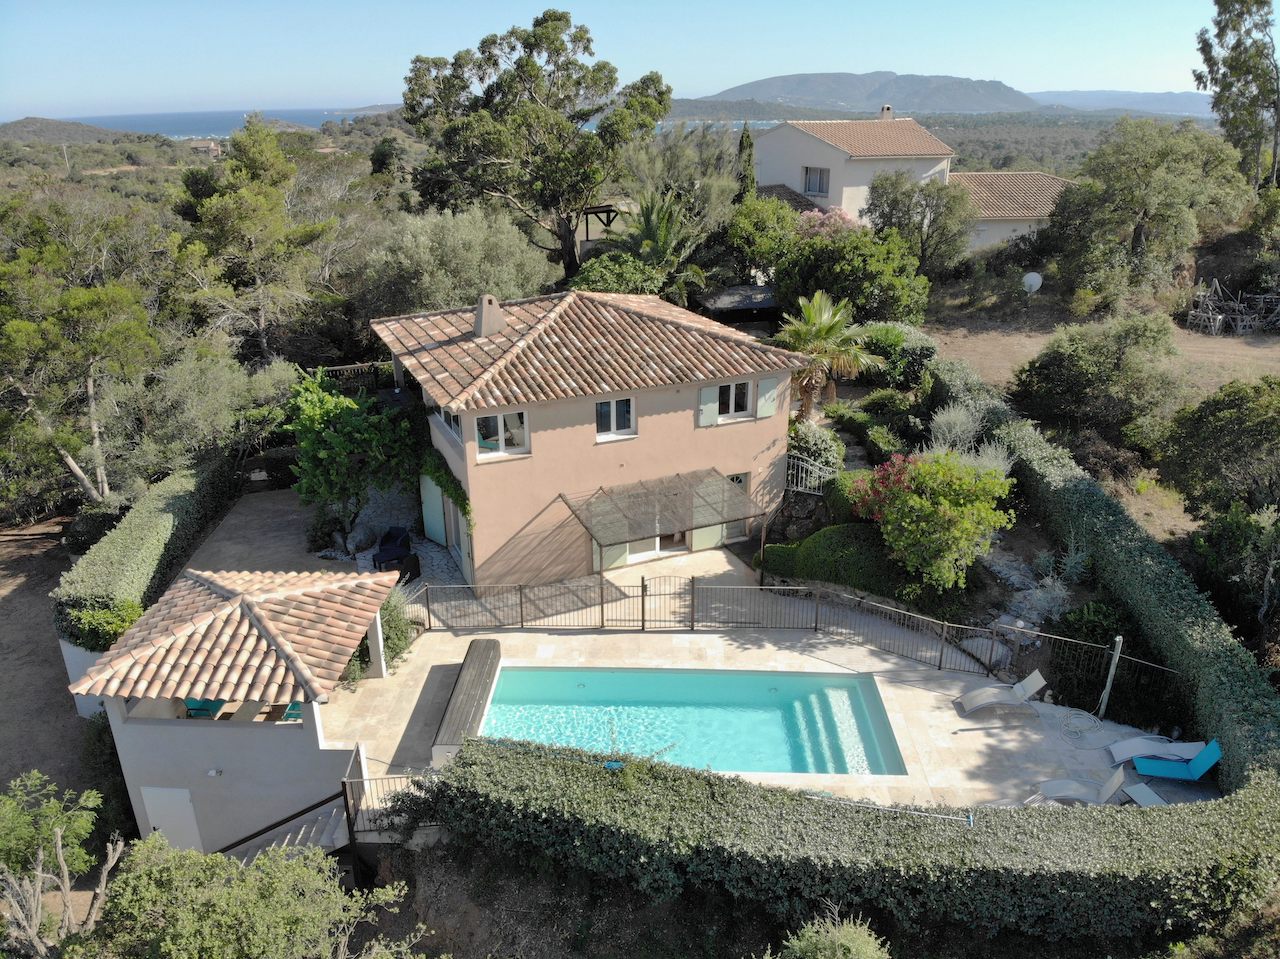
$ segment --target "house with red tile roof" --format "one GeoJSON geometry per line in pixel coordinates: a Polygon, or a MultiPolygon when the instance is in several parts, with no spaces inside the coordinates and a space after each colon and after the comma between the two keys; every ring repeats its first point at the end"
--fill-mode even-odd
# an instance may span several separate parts
{"type": "Polygon", "coordinates": [[[884,106],[878,119],[861,120],[785,121],[755,136],[756,177],[761,195],[777,196],[799,209],[802,200],[822,208],[838,207],[860,221],[873,177],[881,173],[905,171],[919,181],[938,180],[962,184],[973,196],[977,217],[970,239],[970,250],[993,246],[1042,227],[1047,220],[1060,193],[1069,181],[1043,172],[1003,171],[975,173],[950,172],[954,150],[912,118],[895,117],[890,106],[884,106]]]}
{"type": "Polygon", "coordinates": [[[791,374],[804,359],[652,296],[573,291],[502,303],[484,296],[476,306],[374,320],[371,327],[393,354],[398,382],[417,386],[428,409],[431,440],[467,496],[461,505],[428,476],[420,478],[423,522],[427,537],[450,548],[466,579],[474,584],[536,584],[576,578],[597,571],[747,538],[783,496],[791,374]]]}
{"type": "Polygon", "coordinates": [[[97,698],[107,715],[135,816],[143,836],[160,829],[172,845],[210,852],[241,844],[260,828],[284,821],[327,849],[347,844],[341,801],[334,793],[342,779],[366,777],[365,756],[359,744],[333,742],[325,735],[323,709],[362,644],[368,644],[370,678],[386,677],[380,610],[400,575],[394,572],[203,571],[187,568],[121,637],[69,688],[75,694],[97,698]]]}
{"type": "Polygon", "coordinates": [[[948,182],[959,184],[969,190],[976,210],[977,218],[969,243],[970,251],[995,246],[1022,235],[1034,232],[1046,225],[1060,195],[1071,182],[1067,179],[1039,171],[997,171],[993,172],[951,172],[948,182]]]}

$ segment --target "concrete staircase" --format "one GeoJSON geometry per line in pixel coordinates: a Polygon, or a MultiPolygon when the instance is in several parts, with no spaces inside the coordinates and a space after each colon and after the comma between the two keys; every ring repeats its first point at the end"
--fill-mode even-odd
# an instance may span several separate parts
{"type": "Polygon", "coordinates": [[[311,810],[282,824],[274,829],[229,850],[227,855],[247,865],[268,848],[316,845],[328,852],[344,848],[350,843],[344,803],[340,797],[325,805],[311,810]]]}

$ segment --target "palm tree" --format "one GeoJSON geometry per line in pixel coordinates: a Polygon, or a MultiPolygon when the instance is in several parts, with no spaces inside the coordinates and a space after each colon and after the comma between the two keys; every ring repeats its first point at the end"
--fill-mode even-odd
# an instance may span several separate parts
{"type": "Polygon", "coordinates": [[[836,300],[820,289],[810,298],[801,297],[799,301],[800,311],[798,316],[787,315],[783,325],[772,341],[777,345],[809,357],[809,364],[794,375],[801,399],[800,417],[804,420],[813,418],[818,399],[824,387],[828,387],[834,400],[834,376],[855,376],[865,370],[882,366],[883,359],[868,352],[863,345],[864,335],[855,327],[850,325],[851,307],[847,300],[836,300]]]}
{"type": "Polygon", "coordinates": [[[664,193],[650,192],[642,196],[635,212],[623,214],[624,230],[608,235],[601,243],[602,248],[626,253],[664,275],[662,296],[682,307],[687,304],[689,290],[705,288],[705,274],[691,259],[705,238],[705,231],[688,215],[677,197],[669,191],[664,193]]]}

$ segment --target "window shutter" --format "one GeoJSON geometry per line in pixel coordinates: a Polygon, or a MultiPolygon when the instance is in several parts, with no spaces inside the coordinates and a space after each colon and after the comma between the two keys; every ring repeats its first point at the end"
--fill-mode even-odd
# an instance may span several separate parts
{"type": "Polygon", "coordinates": [[[756,418],[765,418],[773,416],[777,409],[779,380],[775,378],[767,378],[758,381],[756,418]]]}
{"type": "Polygon", "coordinates": [[[699,396],[698,426],[702,427],[715,425],[718,419],[719,411],[719,390],[717,386],[700,388],[699,396]]]}

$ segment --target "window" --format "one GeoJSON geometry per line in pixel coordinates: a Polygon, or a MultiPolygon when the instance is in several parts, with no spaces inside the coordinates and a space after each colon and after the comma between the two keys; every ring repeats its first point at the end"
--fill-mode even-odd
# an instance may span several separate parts
{"type": "Polygon", "coordinates": [[[440,416],[443,422],[449,431],[461,441],[463,436],[462,429],[461,418],[459,414],[450,412],[442,409],[440,412],[440,416]]]}
{"type": "Polygon", "coordinates": [[[805,195],[827,196],[829,191],[829,168],[806,167],[804,169],[804,191],[805,195]]]}
{"type": "Polygon", "coordinates": [[[498,415],[485,415],[476,417],[476,433],[479,450],[479,455],[505,455],[526,453],[530,451],[525,411],[516,411],[498,415]]]}
{"type": "Polygon", "coordinates": [[[718,412],[721,419],[751,416],[751,381],[741,381],[720,386],[718,398],[718,412]]]}
{"type": "Polygon", "coordinates": [[[605,439],[637,435],[632,398],[596,402],[596,429],[598,438],[605,439]]]}

